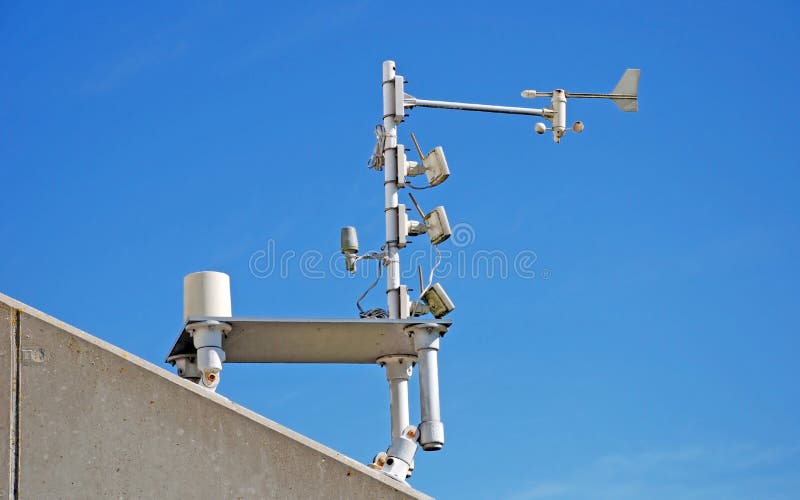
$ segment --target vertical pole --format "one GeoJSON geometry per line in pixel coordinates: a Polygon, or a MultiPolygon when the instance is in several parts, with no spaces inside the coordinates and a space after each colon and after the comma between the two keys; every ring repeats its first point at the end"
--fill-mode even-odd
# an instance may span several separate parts
{"type": "Polygon", "coordinates": [[[392,440],[395,440],[409,424],[408,382],[412,372],[414,362],[416,358],[412,356],[385,356],[378,359],[378,363],[386,369],[386,377],[389,385],[390,401],[391,431],[392,440]]]}
{"type": "Polygon", "coordinates": [[[384,61],[382,68],[383,111],[383,124],[386,136],[384,146],[384,181],[387,261],[386,285],[388,312],[389,318],[396,319],[400,318],[400,302],[399,298],[400,276],[400,267],[398,247],[399,234],[398,229],[398,197],[397,176],[398,172],[397,159],[397,126],[396,115],[404,115],[404,109],[395,110],[395,82],[396,70],[394,61],[384,61]]]}
{"type": "MultiPolygon", "coordinates": [[[[389,319],[400,319],[400,277],[398,211],[398,173],[397,124],[401,121],[404,114],[404,108],[396,109],[398,103],[395,86],[396,69],[395,62],[390,60],[382,62],[383,124],[385,133],[384,152],[384,182],[387,268],[386,279],[387,308],[389,319]]],[[[401,434],[403,429],[409,425],[408,382],[411,372],[413,361],[407,358],[403,359],[391,357],[389,362],[380,363],[385,367],[389,384],[390,399],[391,433],[393,442],[401,434]]]]}

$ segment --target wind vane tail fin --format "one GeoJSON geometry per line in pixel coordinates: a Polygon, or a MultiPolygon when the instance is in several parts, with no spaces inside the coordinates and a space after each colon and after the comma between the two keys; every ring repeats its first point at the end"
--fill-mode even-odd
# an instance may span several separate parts
{"type": "Polygon", "coordinates": [[[620,110],[628,112],[634,112],[638,110],[638,88],[640,76],[640,69],[627,69],[624,73],[612,92],[613,95],[619,95],[622,97],[612,97],[612,101],[617,105],[620,110]]]}

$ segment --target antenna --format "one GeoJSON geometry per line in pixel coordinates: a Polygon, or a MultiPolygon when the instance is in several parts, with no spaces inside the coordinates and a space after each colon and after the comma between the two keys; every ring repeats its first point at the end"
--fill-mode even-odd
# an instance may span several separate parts
{"type": "Polygon", "coordinates": [[[426,216],[417,202],[415,198],[412,193],[408,193],[409,197],[411,200],[415,208],[419,214],[422,219],[425,219],[426,216]]]}
{"type": "Polygon", "coordinates": [[[414,133],[412,131],[410,135],[412,140],[414,144],[421,162],[424,157],[424,155],[421,149],[414,133]]]}

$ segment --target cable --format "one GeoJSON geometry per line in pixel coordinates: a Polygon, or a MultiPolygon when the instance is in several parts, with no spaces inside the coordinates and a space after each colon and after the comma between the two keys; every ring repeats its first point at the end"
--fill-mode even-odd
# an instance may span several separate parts
{"type": "Polygon", "coordinates": [[[436,270],[440,264],[442,260],[442,256],[440,250],[438,249],[438,245],[433,245],[437,255],[435,263],[431,270],[429,277],[428,284],[425,289],[426,292],[432,285],[434,274],[436,270]]]}
{"type": "Polygon", "coordinates": [[[379,308],[374,308],[364,312],[360,312],[360,317],[364,319],[383,319],[389,317],[387,311],[383,309],[379,308]]]}
{"type": "Polygon", "coordinates": [[[356,304],[359,311],[359,316],[362,318],[388,318],[388,313],[384,310],[380,308],[375,308],[365,311],[362,307],[360,303],[366,296],[377,284],[380,280],[382,276],[382,268],[383,264],[380,260],[383,256],[383,252],[372,252],[359,257],[358,260],[365,259],[373,259],[378,260],[377,264],[378,269],[377,278],[358,298],[356,304]]]}
{"type": "Polygon", "coordinates": [[[376,143],[373,152],[368,162],[368,166],[378,171],[382,171],[385,160],[384,155],[385,141],[386,135],[384,126],[379,124],[375,127],[376,143]]]}
{"type": "Polygon", "coordinates": [[[411,181],[406,180],[406,185],[411,188],[416,190],[420,190],[429,189],[435,187],[435,186],[429,184],[429,185],[421,187],[415,186],[410,182],[411,181]]]}

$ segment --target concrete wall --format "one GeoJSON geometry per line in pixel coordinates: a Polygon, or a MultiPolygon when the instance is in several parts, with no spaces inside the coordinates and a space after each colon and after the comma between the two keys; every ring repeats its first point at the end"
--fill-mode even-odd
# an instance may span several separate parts
{"type": "Polygon", "coordinates": [[[119,349],[0,294],[0,409],[0,443],[7,452],[0,454],[2,496],[25,498],[76,498],[99,497],[152,498],[306,498],[377,499],[430,498],[340,454],[119,349]]]}
{"type": "Polygon", "coordinates": [[[16,449],[14,445],[15,435],[14,417],[16,413],[16,331],[15,312],[0,302],[0,331],[2,335],[0,342],[0,474],[0,497],[5,498],[10,497],[13,491],[15,475],[15,461],[16,449]]]}

